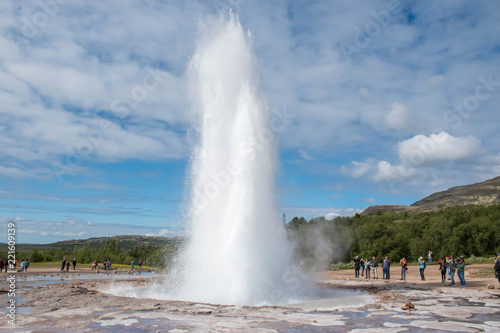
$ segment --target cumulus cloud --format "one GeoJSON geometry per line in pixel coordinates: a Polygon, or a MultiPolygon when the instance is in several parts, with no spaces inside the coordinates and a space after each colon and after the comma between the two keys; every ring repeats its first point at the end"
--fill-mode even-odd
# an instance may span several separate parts
{"type": "Polygon", "coordinates": [[[369,158],[364,161],[353,161],[348,165],[342,166],[342,171],[354,178],[363,177],[373,182],[384,182],[392,184],[396,182],[417,185],[427,184],[431,187],[441,186],[450,175],[445,166],[453,162],[455,172],[465,171],[472,175],[474,169],[481,169],[481,164],[490,169],[490,173],[493,177],[495,171],[490,168],[498,168],[499,162],[495,156],[491,156],[483,149],[481,141],[472,135],[464,137],[455,137],[444,131],[437,134],[425,135],[420,134],[396,144],[397,157],[396,162],[392,163],[386,160],[378,160],[374,158],[369,158]],[[469,165],[472,161],[475,166],[471,169],[469,165]],[[467,161],[470,163],[457,164],[457,163],[467,161]]]}
{"type": "Polygon", "coordinates": [[[455,161],[469,158],[479,155],[481,148],[481,141],[474,136],[460,137],[455,137],[443,131],[437,134],[432,134],[428,136],[422,135],[417,135],[409,139],[398,143],[397,148],[400,160],[405,161],[409,164],[415,166],[427,163],[446,161],[455,161]]]}

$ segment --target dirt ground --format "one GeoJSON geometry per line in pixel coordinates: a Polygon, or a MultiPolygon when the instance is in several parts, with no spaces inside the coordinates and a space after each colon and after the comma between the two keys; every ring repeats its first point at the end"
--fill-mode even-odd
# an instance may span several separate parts
{"type": "MultiPolygon", "coordinates": [[[[500,285],[495,278],[471,278],[470,272],[492,267],[492,265],[471,265],[466,268],[467,288],[461,288],[457,278],[455,287],[448,282],[442,284],[437,266],[429,266],[426,270],[426,281],[421,281],[416,267],[410,267],[407,281],[400,281],[399,267],[391,267],[391,280],[354,278],[354,270],[321,272],[317,274],[317,282],[321,287],[342,291],[339,302],[349,303],[351,298],[362,297],[365,301],[357,306],[339,306],[329,309],[283,306],[237,306],[117,296],[108,292],[114,285],[127,284],[134,288],[147,286],[159,282],[162,274],[127,274],[127,269],[96,273],[84,266],[63,274],[56,268],[34,268],[25,273],[16,273],[17,302],[15,327],[7,323],[7,309],[3,307],[2,329],[8,332],[96,332],[169,332],[173,333],[190,332],[406,332],[500,332],[500,285]],[[408,300],[416,307],[413,311],[400,309],[408,300]],[[487,284],[492,284],[495,289],[489,289],[487,284]]],[[[0,294],[3,304],[8,304],[7,285],[1,284],[0,294]]]]}

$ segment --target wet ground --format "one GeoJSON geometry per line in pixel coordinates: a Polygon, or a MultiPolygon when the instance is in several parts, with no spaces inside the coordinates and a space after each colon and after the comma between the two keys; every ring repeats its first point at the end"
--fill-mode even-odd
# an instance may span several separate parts
{"type": "MultiPolygon", "coordinates": [[[[7,308],[3,307],[2,330],[8,332],[157,332],[382,332],[500,332],[500,290],[488,289],[485,284],[477,287],[467,288],[406,283],[388,283],[382,280],[348,281],[322,276],[321,287],[335,294],[335,298],[312,301],[286,306],[234,306],[145,298],[134,298],[108,293],[126,285],[133,289],[146,288],[162,276],[158,274],[145,274],[131,276],[125,273],[109,274],[67,274],[49,273],[19,277],[16,282],[16,326],[9,325],[6,320],[7,308]],[[415,310],[409,311],[400,309],[407,300],[415,304],[415,310]]],[[[1,303],[6,305],[9,298],[2,284],[1,303]]]]}

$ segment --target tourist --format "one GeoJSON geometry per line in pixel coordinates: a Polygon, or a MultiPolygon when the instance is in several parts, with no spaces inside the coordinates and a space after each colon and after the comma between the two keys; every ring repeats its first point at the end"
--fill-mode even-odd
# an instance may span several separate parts
{"type": "Polygon", "coordinates": [[[446,273],[447,269],[446,264],[446,260],[447,259],[443,258],[439,260],[439,269],[441,273],[442,282],[443,284],[446,280],[446,273]]]}
{"type": "Polygon", "coordinates": [[[449,269],[451,281],[451,285],[455,285],[455,282],[454,277],[457,266],[453,257],[454,256],[450,256],[450,260],[449,269]]]}
{"type": "Polygon", "coordinates": [[[111,263],[109,259],[107,262],[107,268],[109,271],[111,267],[111,263]]]}
{"type": "Polygon", "coordinates": [[[131,263],[131,267],[130,274],[133,274],[134,262],[132,259],[131,263]]]}
{"type": "Polygon", "coordinates": [[[499,255],[498,253],[497,258],[495,261],[494,269],[496,278],[497,278],[500,284],[500,253],[499,255]]]}
{"type": "Polygon", "coordinates": [[[97,268],[97,261],[94,261],[92,264],[92,270],[98,269],[97,268]]]}
{"type": "Polygon", "coordinates": [[[387,256],[386,256],[383,262],[383,279],[391,280],[390,279],[390,263],[391,263],[387,256]]]}
{"type": "Polygon", "coordinates": [[[354,259],[355,278],[358,278],[359,276],[360,265],[360,261],[357,255],[354,259]]]}
{"type": "Polygon", "coordinates": [[[69,270],[70,264],[69,260],[66,264],[66,272],[70,271],[69,270]]]}
{"type": "Polygon", "coordinates": [[[448,256],[447,255],[445,264],[446,266],[446,271],[448,280],[451,280],[450,269],[450,256],[448,256]]]}
{"type": "Polygon", "coordinates": [[[459,257],[461,258],[458,258],[457,270],[457,274],[460,280],[461,286],[462,287],[466,287],[466,283],[464,275],[465,271],[465,264],[464,257],[459,257]]]}
{"type": "Polygon", "coordinates": [[[378,279],[377,269],[378,267],[378,262],[375,257],[374,256],[371,262],[371,266],[373,279],[378,279]]]}
{"type": "Polygon", "coordinates": [[[142,260],[140,260],[138,264],[139,268],[139,275],[141,272],[142,260]]]}
{"type": "Polygon", "coordinates": [[[66,258],[64,256],[62,260],[61,272],[64,271],[65,266],[66,262],[66,258]]]}
{"type": "Polygon", "coordinates": [[[23,272],[24,271],[25,261],[26,260],[22,260],[20,266],[20,271],[23,272]]]}
{"type": "Polygon", "coordinates": [[[4,272],[7,272],[8,266],[8,260],[5,259],[4,262],[4,272]]]}
{"type": "Polygon", "coordinates": [[[72,263],[73,267],[73,270],[75,270],[76,266],[77,263],[76,258],[74,258],[72,263]]]}
{"type": "Polygon", "coordinates": [[[432,265],[432,253],[433,255],[432,251],[429,250],[428,255],[428,259],[429,265],[432,265]]]}
{"type": "Polygon", "coordinates": [[[361,258],[360,262],[361,272],[361,276],[364,276],[365,262],[363,258],[361,258]]]}
{"type": "Polygon", "coordinates": [[[28,258],[25,262],[25,268],[24,269],[26,273],[30,264],[30,260],[28,258]]]}
{"type": "Polygon", "coordinates": [[[4,267],[4,262],[1,258],[0,260],[0,272],[2,272],[4,267]]]}
{"type": "Polygon", "coordinates": [[[407,263],[406,259],[404,258],[403,257],[400,261],[401,267],[401,279],[399,280],[406,280],[407,263]]]}
{"type": "Polygon", "coordinates": [[[365,272],[365,279],[370,279],[370,261],[367,259],[365,259],[365,266],[364,264],[365,272]]]}
{"type": "Polygon", "coordinates": [[[418,261],[419,271],[421,278],[422,281],[425,281],[425,274],[426,264],[423,258],[424,257],[420,257],[418,261]]]}

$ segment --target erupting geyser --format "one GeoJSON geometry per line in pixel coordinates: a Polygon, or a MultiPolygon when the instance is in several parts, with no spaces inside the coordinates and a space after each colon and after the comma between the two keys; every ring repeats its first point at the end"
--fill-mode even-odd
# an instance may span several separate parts
{"type": "Polygon", "coordinates": [[[256,60],[252,47],[251,36],[245,33],[236,16],[231,14],[229,19],[213,22],[203,30],[203,35],[190,65],[191,84],[194,92],[194,125],[197,137],[192,159],[190,205],[190,239],[181,259],[183,275],[182,283],[177,295],[180,299],[227,304],[252,304],[281,302],[292,295],[284,294],[298,290],[297,273],[291,269],[291,249],[287,241],[285,231],[277,213],[274,192],[274,177],[277,161],[271,121],[267,101],[260,91],[256,60]]]}

